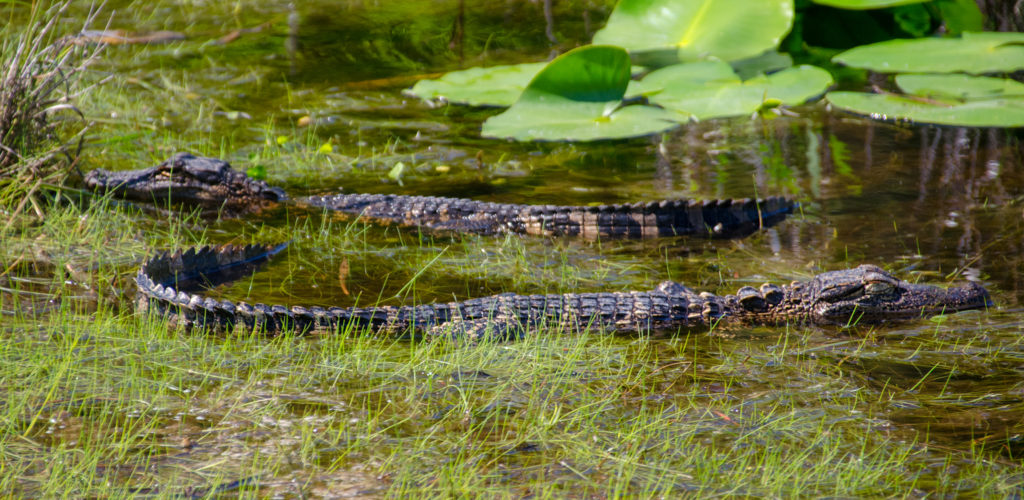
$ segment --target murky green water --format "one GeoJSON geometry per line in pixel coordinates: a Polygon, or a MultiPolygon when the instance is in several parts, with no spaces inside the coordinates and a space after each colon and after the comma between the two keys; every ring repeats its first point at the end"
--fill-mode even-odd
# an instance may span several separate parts
{"type": "MultiPolygon", "coordinates": [[[[800,211],[779,225],[742,240],[672,239],[588,242],[563,239],[421,235],[415,230],[367,225],[289,204],[245,221],[212,221],[208,235],[214,241],[252,241],[253,235],[298,236],[286,252],[251,278],[211,291],[211,295],[238,300],[307,305],[399,304],[468,298],[509,291],[522,293],[646,289],[667,278],[725,294],[747,284],[802,279],[821,271],[875,262],[908,279],[933,283],[977,279],[992,292],[997,309],[869,331],[751,329],[695,337],[681,353],[678,338],[653,339],[637,349],[632,338],[618,339],[621,350],[641,349],[651,365],[697,362],[709,371],[682,384],[664,371],[650,377],[667,394],[717,390],[715,373],[747,373],[746,382],[728,386],[731,397],[750,399],[751,408],[800,399],[827,409],[868,394],[864,408],[882,435],[964,450],[983,442],[1012,460],[1022,453],[1024,361],[1020,338],[1024,330],[1024,139],[1014,131],[902,126],[869,121],[813,105],[794,110],[798,116],[767,120],[734,119],[695,124],[658,137],[593,144],[519,144],[480,139],[478,124],[495,110],[432,106],[401,94],[420,76],[473,65],[538,60],[586,41],[607,14],[607,6],[556,2],[553,45],[546,38],[540,4],[471,2],[465,6],[461,43],[453,39],[459,4],[426,2],[415,8],[372,2],[305,2],[293,8],[283,2],[164,4],[145,14],[126,1],[107,4],[115,29],[183,31],[189,39],[164,45],[109,46],[98,69],[120,75],[130,114],[152,126],[131,128],[117,116],[101,116],[87,152],[91,166],[134,168],[150,165],[181,147],[227,158],[238,167],[265,166],[268,180],[296,197],[337,191],[440,195],[519,203],[591,204],[686,197],[697,199],[785,195],[800,201],[800,211]],[[818,394],[822,378],[843,378],[847,394],[818,394]],[[233,29],[270,25],[223,45],[211,43],[233,29]],[[801,365],[820,376],[795,380],[779,365],[801,365]],[[399,183],[388,175],[399,161],[406,166],[399,183]],[[774,355],[790,338],[800,348],[774,355]]],[[[613,414],[633,411],[626,401],[613,414]]]]}

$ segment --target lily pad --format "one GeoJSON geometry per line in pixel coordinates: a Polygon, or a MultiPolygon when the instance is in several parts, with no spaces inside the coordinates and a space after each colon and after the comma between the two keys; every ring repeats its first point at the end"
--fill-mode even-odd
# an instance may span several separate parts
{"type": "Polygon", "coordinates": [[[583,141],[641,136],[669,129],[677,125],[669,121],[670,113],[659,108],[642,105],[621,106],[630,76],[630,60],[625,50],[617,47],[593,45],[575,49],[555,59],[536,75],[516,102],[503,113],[492,117],[483,124],[482,135],[486,137],[511,138],[518,140],[578,140],[583,141]]]}
{"type": "Polygon", "coordinates": [[[911,97],[891,94],[872,94],[840,91],[828,93],[828,99],[833,105],[849,111],[882,120],[907,120],[920,123],[977,127],[1024,127],[1024,99],[1003,99],[971,101],[956,105],[945,105],[933,103],[911,97]]]}
{"type": "Polygon", "coordinates": [[[985,127],[1024,127],[1024,84],[1009,79],[951,74],[908,74],[897,76],[896,83],[902,90],[911,95],[873,94],[854,92],[831,92],[827,97],[834,106],[856,113],[867,115],[877,119],[906,120],[924,123],[985,127]]]}
{"type": "Polygon", "coordinates": [[[975,0],[938,0],[936,3],[940,11],[942,20],[949,35],[959,35],[966,31],[978,32],[984,30],[984,16],[981,12],[975,0]]]}
{"type": "Polygon", "coordinates": [[[792,57],[788,54],[781,53],[775,50],[772,50],[755,57],[729,62],[733,69],[741,79],[748,79],[763,73],[773,72],[792,67],[793,63],[792,57]]]}
{"type": "Polygon", "coordinates": [[[671,48],[677,48],[680,60],[690,61],[711,57],[730,61],[755,56],[775,47],[791,28],[794,15],[793,0],[763,0],[744,2],[740,9],[734,2],[710,0],[621,0],[611,14],[605,27],[595,34],[594,43],[617,45],[634,52],[671,48]]]}
{"type": "Polygon", "coordinates": [[[722,61],[712,60],[672,65],[652,72],[645,76],[642,80],[630,82],[627,93],[630,97],[643,96],[649,97],[669,90],[675,94],[681,94],[691,91],[698,91],[711,85],[716,86],[730,83],[739,84],[741,81],[729,64],[722,61]]]}
{"type": "Polygon", "coordinates": [[[906,93],[924,97],[957,99],[962,101],[972,99],[989,99],[1007,97],[1024,98],[1024,83],[1005,78],[983,77],[958,74],[939,75],[933,74],[905,74],[896,76],[896,84],[906,93]]]}
{"type": "Polygon", "coordinates": [[[773,107],[779,105],[798,105],[813,97],[823,94],[833,82],[830,73],[820,68],[804,65],[786,69],[770,75],[761,75],[742,82],[725,62],[707,61],[673,66],[654,71],[630,90],[647,96],[650,101],[678,114],[677,119],[685,120],[692,118],[701,120],[713,118],[750,115],[766,107],[773,107]]]}
{"type": "Polygon", "coordinates": [[[964,32],[960,38],[936,38],[905,40],[892,40],[855,48],[836,55],[832,60],[845,65],[882,72],[944,73],[961,72],[975,74],[993,72],[1009,72],[1024,69],[1024,33],[992,32],[964,32]]]}
{"type": "Polygon", "coordinates": [[[478,67],[448,73],[437,79],[419,81],[407,92],[415,96],[425,99],[443,98],[450,102],[479,106],[508,106],[515,102],[518,97],[538,72],[546,66],[546,62],[496,66],[484,68],[478,67]]]}
{"type": "Polygon", "coordinates": [[[927,2],[931,0],[812,0],[814,3],[843,9],[856,10],[878,9],[882,8],[927,2]]]}

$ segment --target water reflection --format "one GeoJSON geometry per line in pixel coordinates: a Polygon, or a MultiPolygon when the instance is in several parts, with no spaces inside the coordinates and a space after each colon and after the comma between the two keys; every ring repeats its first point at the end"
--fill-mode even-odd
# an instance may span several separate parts
{"type": "MultiPolygon", "coordinates": [[[[695,125],[670,137],[658,149],[669,152],[652,160],[659,186],[668,193],[677,178],[697,196],[710,197],[752,192],[791,195],[804,202],[803,210],[808,219],[792,221],[775,233],[796,259],[858,262],[866,259],[889,263],[905,261],[917,268],[995,280],[1002,289],[1020,291],[1022,226],[1019,202],[1023,183],[1021,141],[1014,133],[996,129],[978,129],[892,126],[812,109],[802,118],[735,124],[695,125]]],[[[1021,301],[1017,292],[1011,300],[1021,301]]]]}

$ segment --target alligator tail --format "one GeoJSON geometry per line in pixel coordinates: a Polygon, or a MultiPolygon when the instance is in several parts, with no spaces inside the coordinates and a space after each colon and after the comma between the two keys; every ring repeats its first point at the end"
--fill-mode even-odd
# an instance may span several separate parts
{"type": "Polygon", "coordinates": [[[302,332],[315,330],[334,331],[348,327],[369,327],[376,331],[406,331],[413,327],[428,328],[449,320],[446,309],[429,306],[401,307],[384,306],[365,308],[330,308],[238,303],[210,298],[195,292],[212,285],[235,280],[252,272],[254,268],[285,248],[288,243],[278,245],[208,246],[180,251],[159,253],[145,262],[136,276],[138,291],[136,302],[140,312],[151,312],[187,329],[231,331],[238,325],[250,331],[271,333],[287,330],[302,332]]]}
{"type": "Polygon", "coordinates": [[[777,224],[795,209],[796,203],[782,197],[773,197],[762,199],[731,199],[702,201],[690,200],[671,200],[592,206],[524,206],[514,231],[528,234],[578,236],[586,238],[643,238],[681,236],[700,236],[714,238],[728,238],[748,235],[760,228],[777,224]]]}
{"type": "Polygon", "coordinates": [[[603,238],[644,238],[688,235],[701,237],[726,238],[745,236],[760,228],[775,225],[795,210],[796,203],[783,197],[772,197],[763,199],[685,200],[673,200],[592,206],[529,205],[496,203],[462,199],[438,197],[359,194],[342,194],[309,198],[310,205],[358,215],[370,219],[434,229],[485,234],[505,232],[554,236],[574,236],[592,239],[603,238]]]}

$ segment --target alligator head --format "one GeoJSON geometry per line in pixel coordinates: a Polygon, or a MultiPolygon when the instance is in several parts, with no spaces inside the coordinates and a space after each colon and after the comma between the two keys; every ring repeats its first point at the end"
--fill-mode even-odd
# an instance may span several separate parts
{"type": "Polygon", "coordinates": [[[91,189],[103,192],[113,192],[123,197],[144,201],[170,201],[194,204],[209,208],[221,208],[235,213],[257,211],[271,202],[277,202],[287,198],[283,190],[270,186],[265,182],[251,179],[244,173],[232,169],[228,163],[218,159],[199,157],[186,153],[179,153],[155,167],[138,170],[113,172],[101,169],[90,171],[85,178],[85,185],[91,189]]]}
{"type": "Polygon", "coordinates": [[[922,284],[915,284],[900,280],[877,266],[863,265],[856,268],[819,274],[811,281],[788,286],[782,303],[796,304],[805,307],[812,323],[845,325],[870,324],[910,319],[966,310],[987,308],[993,305],[988,293],[982,286],[972,282],[963,285],[946,288],[922,284]]]}

